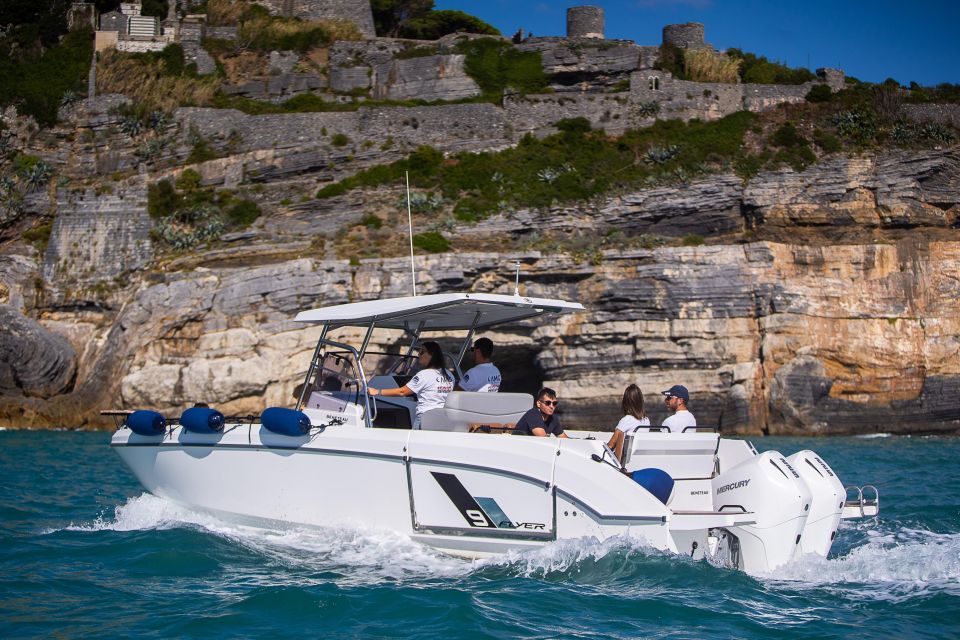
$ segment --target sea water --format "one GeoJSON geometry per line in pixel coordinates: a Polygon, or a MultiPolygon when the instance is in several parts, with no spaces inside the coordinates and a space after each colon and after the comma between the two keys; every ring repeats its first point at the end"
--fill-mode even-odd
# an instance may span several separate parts
{"type": "Polygon", "coordinates": [[[930,437],[800,439],[756,438],[757,449],[776,449],[786,454],[807,448],[820,452],[847,484],[873,482],[881,492],[881,517],[843,523],[829,558],[808,558],[770,575],[752,576],[619,539],[563,541],[536,550],[472,562],[445,556],[392,532],[336,528],[267,530],[234,525],[147,494],[108,446],[109,435],[102,433],[0,431],[0,637],[126,637],[603,638],[960,638],[960,439],[930,437]]]}

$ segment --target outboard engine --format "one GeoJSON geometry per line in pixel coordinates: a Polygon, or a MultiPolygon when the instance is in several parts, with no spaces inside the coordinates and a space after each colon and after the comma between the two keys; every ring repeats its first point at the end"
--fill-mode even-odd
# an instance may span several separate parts
{"type": "Polygon", "coordinates": [[[788,563],[798,554],[802,531],[806,524],[811,503],[810,491],[793,466],[779,452],[768,451],[744,461],[711,480],[714,511],[732,511],[753,513],[754,524],[729,527],[720,542],[728,548],[718,549],[718,555],[732,557],[737,567],[749,573],[767,572],[788,563]]]}
{"type": "Polygon", "coordinates": [[[794,454],[787,459],[810,490],[813,499],[801,540],[801,553],[815,553],[825,557],[830,550],[838,528],[846,498],[845,488],[833,470],[814,452],[806,450],[794,454]]]}

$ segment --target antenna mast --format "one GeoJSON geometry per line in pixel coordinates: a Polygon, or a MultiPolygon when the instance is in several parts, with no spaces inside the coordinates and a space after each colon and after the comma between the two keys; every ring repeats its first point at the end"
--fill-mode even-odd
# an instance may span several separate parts
{"type": "Polygon", "coordinates": [[[408,214],[408,224],[410,248],[411,272],[411,276],[413,295],[416,298],[416,284],[415,269],[414,252],[412,226],[411,197],[410,199],[409,171],[405,171],[407,204],[408,214]]]}

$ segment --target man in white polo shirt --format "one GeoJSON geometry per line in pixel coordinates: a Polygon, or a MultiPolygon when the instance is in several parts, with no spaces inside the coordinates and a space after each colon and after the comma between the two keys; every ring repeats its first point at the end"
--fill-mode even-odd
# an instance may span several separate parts
{"type": "Polygon", "coordinates": [[[668,410],[672,413],[662,424],[663,427],[667,427],[671,433],[682,433],[686,427],[696,427],[696,420],[694,416],[687,408],[687,404],[689,401],[689,394],[687,388],[682,385],[675,385],[668,390],[661,393],[665,396],[665,404],[668,410]]]}
{"type": "Polygon", "coordinates": [[[468,370],[458,384],[456,390],[483,392],[498,392],[501,381],[501,374],[498,368],[492,364],[491,359],[493,348],[492,340],[484,337],[475,341],[472,349],[474,356],[475,366],[468,370]]]}

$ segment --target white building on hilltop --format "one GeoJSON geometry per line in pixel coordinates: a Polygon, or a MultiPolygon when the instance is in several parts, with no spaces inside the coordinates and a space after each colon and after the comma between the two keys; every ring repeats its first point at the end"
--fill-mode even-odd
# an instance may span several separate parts
{"type": "MultiPolygon", "coordinates": [[[[176,41],[175,28],[162,29],[160,20],[156,16],[143,16],[141,0],[132,0],[120,4],[119,10],[100,15],[96,37],[96,51],[101,51],[112,48],[122,51],[133,52],[158,51],[162,50],[171,43],[176,41]]],[[[170,0],[170,14],[175,16],[176,0],[170,0]]]]}

